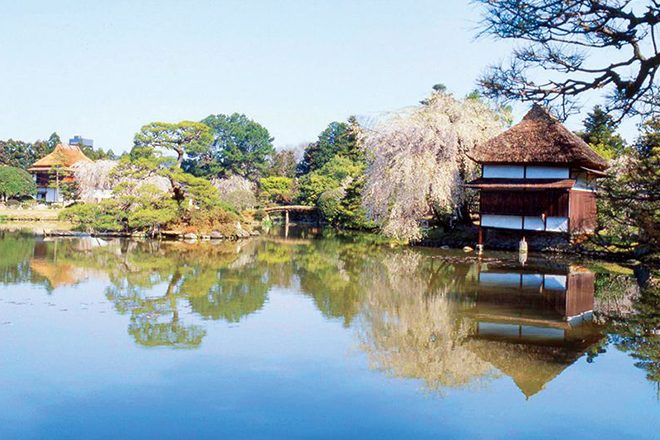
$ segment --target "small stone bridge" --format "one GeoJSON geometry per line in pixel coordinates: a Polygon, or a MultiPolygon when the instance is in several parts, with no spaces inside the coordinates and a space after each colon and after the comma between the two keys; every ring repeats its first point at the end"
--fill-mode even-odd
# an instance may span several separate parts
{"type": "MultiPolygon", "coordinates": [[[[288,226],[289,224],[289,212],[311,213],[315,213],[318,215],[318,211],[317,207],[313,206],[299,205],[283,205],[279,206],[276,206],[263,209],[267,214],[284,213],[285,219],[285,225],[288,226]]],[[[318,216],[316,220],[318,221],[318,216]]]]}

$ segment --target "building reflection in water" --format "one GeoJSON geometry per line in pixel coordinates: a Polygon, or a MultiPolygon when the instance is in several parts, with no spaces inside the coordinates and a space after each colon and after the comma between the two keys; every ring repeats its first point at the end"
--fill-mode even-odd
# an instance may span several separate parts
{"type": "Polygon", "coordinates": [[[107,246],[107,242],[99,238],[85,237],[72,240],[41,238],[34,241],[34,249],[32,253],[32,257],[29,261],[34,280],[45,280],[47,289],[51,290],[61,287],[75,285],[90,278],[101,279],[106,278],[104,270],[80,267],[71,263],[67,257],[73,252],[82,254],[99,247],[107,246]]]}
{"type": "Polygon", "coordinates": [[[583,267],[572,265],[550,265],[538,266],[530,265],[521,270],[504,267],[480,267],[475,294],[475,306],[467,313],[477,323],[469,345],[478,356],[511,378],[527,397],[534,395],[604,337],[593,321],[595,274],[583,267]]]}
{"type": "Polygon", "coordinates": [[[372,367],[396,377],[420,379],[428,390],[442,392],[447,389],[481,386],[502,375],[509,376],[526,397],[533,396],[603,338],[603,332],[592,320],[594,305],[595,274],[583,267],[540,260],[522,266],[519,262],[469,263],[452,259],[432,258],[411,252],[383,258],[385,269],[382,277],[370,273],[369,288],[361,312],[360,339],[372,367]]]}
{"type": "MultiPolygon", "coordinates": [[[[605,330],[593,322],[595,274],[584,267],[542,259],[474,262],[462,256],[375,245],[369,241],[316,240],[316,231],[271,236],[242,243],[226,242],[218,243],[142,242],[92,239],[47,241],[12,236],[1,242],[0,279],[3,283],[29,282],[44,286],[48,292],[92,279],[99,283],[119,313],[131,316],[128,331],[139,345],[178,348],[197,348],[206,334],[207,319],[235,323],[263,308],[273,287],[285,287],[309,296],[326,319],[340,318],[345,327],[354,326],[372,367],[393,376],[419,380],[431,391],[486,385],[501,374],[509,376],[527,398],[534,395],[587,352],[591,356],[601,347],[605,330]]],[[[619,343],[626,351],[639,346],[651,354],[652,371],[656,371],[655,340],[647,336],[655,328],[655,299],[645,306],[637,321],[628,318],[613,326],[604,321],[601,290],[596,315],[608,330],[621,332],[619,343]]],[[[626,291],[629,279],[621,282],[626,291]]]]}

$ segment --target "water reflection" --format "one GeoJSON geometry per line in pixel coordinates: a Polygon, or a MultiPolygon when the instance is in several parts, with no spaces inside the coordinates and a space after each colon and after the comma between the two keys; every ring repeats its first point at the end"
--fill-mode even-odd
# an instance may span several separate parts
{"type": "Polygon", "coordinates": [[[525,396],[529,397],[539,392],[549,382],[603,339],[602,329],[592,322],[594,303],[594,287],[595,273],[583,267],[568,264],[552,265],[546,264],[542,266],[529,265],[517,270],[504,266],[481,268],[475,290],[476,302],[469,314],[476,322],[476,329],[471,342],[472,349],[481,359],[494,365],[498,370],[511,377],[525,396]]]}
{"type": "Polygon", "coordinates": [[[372,280],[361,311],[360,339],[373,367],[398,377],[421,379],[429,390],[439,391],[448,388],[478,385],[495,376],[496,372],[491,364],[480,359],[467,343],[471,334],[475,332],[475,323],[462,312],[474,306],[474,297],[462,294],[470,283],[478,274],[474,266],[451,264],[428,257],[413,251],[384,256],[384,269],[378,273],[370,273],[364,278],[372,280]]]}
{"type": "Polygon", "coordinates": [[[422,379],[428,388],[435,389],[480,384],[498,372],[510,376],[527,397],[536,394],[551,380],[603,339],[602,329],[591,321],[594,304],[594,273],[583,267],[565,264],[528,265],[522,268],[500,262],[463,264],[449,263],[440,258],[431,258],[412,251],[386,258],[384,273],[371,288],[364,303],[361,338],[374,366],[396,376],[422,379]]]}
{"type": "Polygon", "coordinates": [[[460,254],[382,246],[375,238],[363,236],[317,238],[315,234],[297,234],[293,229],[287,237],[268,237],[242,242],[198,243],[81,239],[49,241],[5,233],[0,240],[0,280],[1,284],[29,283],[43,287],[52,296],[61,288],[75,286],[91,279],[103,281],[104,294],[118,313],[129,316],[127,332],[137,344],[147,347],[195,348],[202,344],[209,331],[205,319],[237,324],[263,309],[273,288],[286,288],[309,297],[323,316],[355,330],[359,346],[373,368],[395,377],[420,380],[428,390],[442,393],[451,388],[480,387],[503,375],[510,377],[527,398],[539,393],[547,384],[584,355],[592,363],[612,347],[630,353],[652,382],[660,382],[659,302],[657,292],[649,290],[640,296],[633,277],[627,273],[611,273],[598,264],[590,266],[531,258],[522,265],[514,255],[470,259],[460,254]]]}

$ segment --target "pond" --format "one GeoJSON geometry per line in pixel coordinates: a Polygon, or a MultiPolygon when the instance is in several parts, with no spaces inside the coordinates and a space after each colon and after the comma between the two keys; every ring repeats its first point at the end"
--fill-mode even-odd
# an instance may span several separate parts
{"type": "Polygon", "coordinates": [[[57,438],[333,438],[660,438],[660,301],[655,293],[640,292],[631,270],[601,261],[576,261],[530,255],[525,261],[516,254],[487,252],[480,258],[460,251],[390,247],[369,236],[344,236],[298,231],[285,237],[277,233],[241,242],[201,243],[80,239],[47,239],[12,233],[0,233],[0,389],[0,439],[57,438]]]}

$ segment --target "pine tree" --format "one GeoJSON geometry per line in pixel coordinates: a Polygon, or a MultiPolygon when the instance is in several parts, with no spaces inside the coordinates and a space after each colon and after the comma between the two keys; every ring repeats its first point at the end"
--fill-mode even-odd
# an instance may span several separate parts
{"type": "Polygon", "coordinates": [[[625,140],[616,132],[618,124],[610,114],[603,110],[601,106],[597,105],[584,121],[585,131],[579,134],[595,151],[608,160],[615,158],[622,153],[626,146],[625,140]]]}

